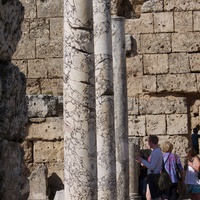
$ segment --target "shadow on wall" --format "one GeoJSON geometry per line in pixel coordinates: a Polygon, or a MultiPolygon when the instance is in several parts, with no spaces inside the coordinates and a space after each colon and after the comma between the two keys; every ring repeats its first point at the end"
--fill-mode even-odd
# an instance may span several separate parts
{"type": "Polygon", "coordinates": [[[48,178],[48,186],[50,191],[49,200],[53,200],[55,196],[56,192],[64,189],[64,185],[61,179],[56,173],[51,173],[53,174],[49,177],[48,178]]]}

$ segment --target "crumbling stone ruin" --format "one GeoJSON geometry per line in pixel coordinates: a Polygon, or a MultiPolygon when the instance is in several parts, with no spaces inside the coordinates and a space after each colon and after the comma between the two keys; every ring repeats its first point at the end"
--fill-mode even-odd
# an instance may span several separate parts
{"type": "MultiPolygon", "coordinates": [[[[23,199],[36,200],[37,198],[44,199],[53,199],[56,192],[64,188],[64,171],[63,117],[62,105],[63,101],[63,68],[63,1],[39,0],[20,1],[14,0],[4,0],[0,1],[1,11],[0,25],[2,30],[1,35],[0,59],[1,63],[0,72],[0,85],[1,147],[0,199],[8,200],[23,199]],[[42,188],[36,187],[41,177],[42,188]],[[26,89],[27,105],[25,95],[25,84],[26,89]],[[24,159],[22,148],[24,149],[24,159]],[[28,124],[26,119],[28,115],[28,124]]],[[[129,137],[139,139],[140,147],[145,149],[145,138],[150,134],[158,134],[161,143],[167,140],[171,141],[177,154],[183,155],[185,149],[190,143],[191,129],[200,123],[199,109],[200,103],[199,99],[200,45],[200,3],[196,0],[112,0],[112,14],[125,17],[127,80],[129,133],[129,137]]]]}

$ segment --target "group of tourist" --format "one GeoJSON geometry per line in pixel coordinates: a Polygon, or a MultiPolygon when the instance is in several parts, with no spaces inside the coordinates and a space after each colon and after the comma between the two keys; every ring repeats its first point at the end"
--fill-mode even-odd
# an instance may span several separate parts
{"type": "MultiPolygon", "coordinates": [[[[159,139],[156,135],[150,135],[147,141],[148,149],[151,149],[151,152],[145,158],[144,154],[135,158],[138,163],[140,163],[141,169],[141,173],[140,177],[141,183],[140,182],[141,195],[143,199],[150,200],[177,200],[181,197],[180,190],[182,190],[181,193],[188,194],[191,200],[200,200],[200,160],[198,156],[197,147],[192,146],[186,149],[186,161],[183,167],[179,156],[172,152],[173,146],[171,142],[167,141],[160,147],[158,143],[159,139]],[[163,167],[163,164],[165,169],[169,175],[172,183],[168,188],[164,190],[160,190],[158,184],[160,173],[163,167]],[[145,174],[145,168],[146,170],[146,177],[145,174]]],[[[197,139],[198,141],[198,136],[195,136],[197,139]]],[[[194,144],[197,145],[197,143],[194,144]]]]}

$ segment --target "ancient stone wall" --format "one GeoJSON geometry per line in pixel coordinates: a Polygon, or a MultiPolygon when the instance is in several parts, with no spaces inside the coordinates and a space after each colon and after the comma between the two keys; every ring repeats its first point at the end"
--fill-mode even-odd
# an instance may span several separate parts
{"type": "MultiPolygon", "coordinates": [[[[113,6],[112,13],[126,17],[126,34],[128,35],[130,44],[127,44],[127,71],[128,91],[129,135],[132,136],[141,137],[141,146],[146,149],[144,139],[150,134],[155,134],[159,135],[161,142],[168,140],[172,141],[175,149],[178,154],[182,153],[190,141],[190,133],[192,128],[200,123],[199,108],[200,105],[199,94],[200,87],[199,82],[200,78],[199,74],[200,70],[199,66],[200,62],[200,5],[197,0],[139,0],[135,1],[121,0],[112,0],[113,6]]],[[[28,111],[29,120],[26,131],[27,136],[22,145],[25,150],[25,164],[23,193],[26,197],[31,190],[31,198],[36,199],[38,194],[45,199],[48,194],[52,200],[56,190],[63,190],[63,142],[62,119],[62,77],[63,71],[62,67],[63,43],[63,1],[59,0],[55,1],[49,0],[44,1],[40,0],[20,0],[25,8],[25,14],[22,26],[22,36],[12,61],[25,74],[27,82],[26,88],[28,107],[28,111]],[[38,171],[38,177],[46,178],[48,183],[42,185],[48,188],[45,194],[36,187],[34,187],[38,182],[34,180],[38,171]],[[44,177],[41,174],[41,164],[47,168],[47,172],[43,170],[44,177]],[[26,180],[26,176],[31,176],[29,181],[26,180]]]]}
{"type": "Polygon", "coordinates": [[[27,121],[27,108],[25,92],[26,82],[25,76],[19,70],[11,61],[12,56],[20,39],[21,35],[21,24],[24,14],[24,9],[22,5],[19,1],[4,1],[0,1],[0,63],[0,199],[7,200],[20,200],[22,195],[21,190],[23,187],[23,182],[21,179],[23,171],[23,156],[24,152],[20,145],[25,136],[24,126],[27,121]]]}

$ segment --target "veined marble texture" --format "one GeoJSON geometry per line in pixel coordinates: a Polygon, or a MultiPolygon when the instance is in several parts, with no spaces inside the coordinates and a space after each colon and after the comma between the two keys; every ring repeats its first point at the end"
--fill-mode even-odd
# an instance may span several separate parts
{"type": "Polygon", "coordinates": [[[116,153],[116,169],[117,191],[117,199],[123,200],[127,200],[129,196],[129,164],[128,133],[128,118],[127,95],[127,91],[126,68],[126,64],[125,41],[125,31],[124,27],[125,23],[125,18],[121,17],[112,17],[112,41],[113,63],[114,85],[114,101],[115,107],[114,105],[115,121],[115,131],[116,153]]]}
{"type": "Polygon", "coordinates": [[[102,95],[108,95],[113,94],[113,81],[112,60],[112,40],[111,25],[110,0],[93,0],[93,10],[94,32],[94,41],[95,63],[95,78],[96,96],[97,98],[102,95]]]}
{"type": "Polygon", "coordinates": [[[64,92],[64,142],[65,150],[64,148],[65,164],[65,200],[92,200],[97,199],[97,189],[96,146],[96,121],[95,106],[94,63],[93,31],[92,28],[93,24],[92,13],[92,0],[64,0],[64,63],[64,78],[64,92]]]}
{"type": "Polygon", "coordinates": [[[114,117],[114,107],[113,96],[103,96],[96,99],[96,112],[97,118],[96,122],[97,126],[97,160],[98,176],[97,174],[98,180],[97,178],[98,184],[98,199],[107,199],[105,200],[114,199],[112,200],[117,199],[116,188],[116,170],[115,147],[114,123],[113,119],[114,117]]]}

